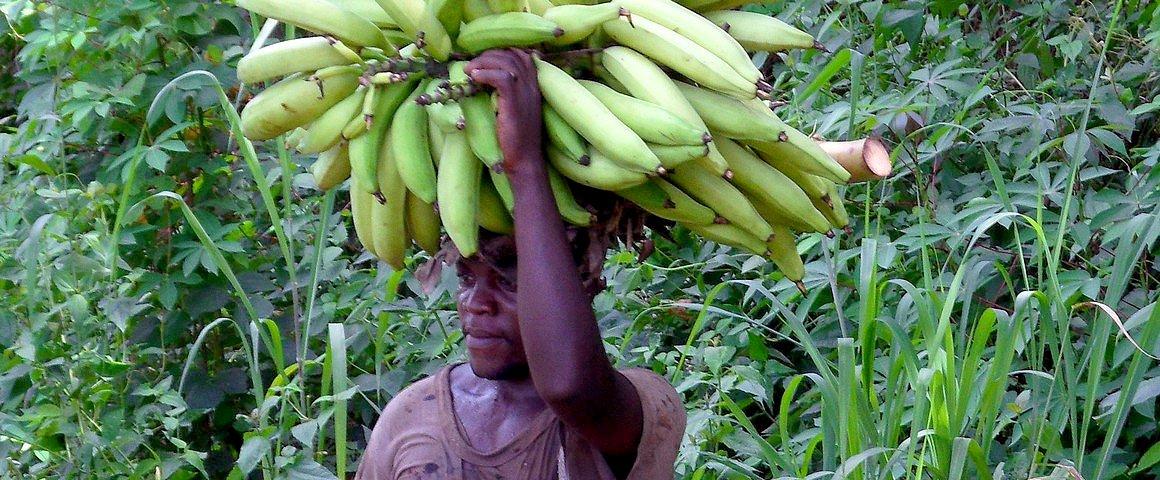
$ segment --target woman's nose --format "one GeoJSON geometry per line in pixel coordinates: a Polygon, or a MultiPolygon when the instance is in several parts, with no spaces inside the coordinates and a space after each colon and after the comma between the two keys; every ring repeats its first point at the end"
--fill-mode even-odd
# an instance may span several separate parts
{"type": "Polygon", "coordinates": [[[494,296],[487,288],[480,288],[477,286],[466,291],[463,301],[464,307],[467,312],[477,315],[490,315],[495,313],[496,309],[496,300],[494,296]]]}

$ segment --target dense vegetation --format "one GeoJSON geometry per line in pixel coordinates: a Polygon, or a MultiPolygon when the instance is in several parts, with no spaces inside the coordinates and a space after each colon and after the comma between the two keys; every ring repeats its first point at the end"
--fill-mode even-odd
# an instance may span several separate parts
{"type": "MultiPolygon", "coordinates": [[[[895,173],[887,182],[847,187],[848,208],[858,216],[853,234],[804,237],[798,248],[808,258],[807,294],[800,293],[765,261],[678,233],[641,262],[631,250],[615,252],[607,262],[608,290],[595,301],[610,353],[619,366],[644,366],[666,375],[683,395],[690,419],[677,467],[678,478],[1152,478],[1160,475],[1158,412],[1160,357],[1160,211],[1160,9],[1155,1],[1121,0],[1114,2],[786,1],[760,8],[817,34],[833,53],[797,52],[772,65],[778,89],[789,103],[778,112],[792,124],[832,140],[880,134],[894,147],[895,173]]],[[[431,295],[422,294],[413,267],[393,272],[361,252],[350,232],[346,193],[319,195],[305,169],[311,161],[268,142],[251,158],[235,150],[227,110],[246,100],[232,69],[262,25],[231,4],[198,1],[0,0],[6,30],[0,42],[0,401],[0,476],[7,478],[332,478],[352,473],[379,408],[410,382],[464,355],[449,292],[456,278],[447,270],[431,295]]]]}

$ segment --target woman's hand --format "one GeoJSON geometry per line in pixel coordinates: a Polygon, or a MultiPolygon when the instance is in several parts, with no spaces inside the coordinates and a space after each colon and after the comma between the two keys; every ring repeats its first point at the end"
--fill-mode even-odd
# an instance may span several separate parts
{"type": "MultiPolygon", "coordinates": [[[[494,88],[498,93],[498,109],[497,126],[499,142],[504,155],[503,168],[509,178],[523,175],[528,164],[543,164],[542,135],[542,99],[532,58],[528,52],[516,49],[488,50],[467,64],[464,71],[474,82],[494,88]]],[[[534,168],[532,174],[539,168],[534,168]]]]}

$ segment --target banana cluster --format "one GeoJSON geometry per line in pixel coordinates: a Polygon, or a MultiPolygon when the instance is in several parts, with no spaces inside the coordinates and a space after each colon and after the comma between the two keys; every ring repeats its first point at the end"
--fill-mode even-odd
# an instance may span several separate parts
{"type": "Polygon", "coordinates": [[[567,222],[585,227],[597,219],[573,197],[573,185],[583,185],[625,198],[651,214],[680,224],[708,239],[762,255],[774,261],[787,278],[799,282],[805,271],[792,232],[824,232],[848,227],[849,219],[835,187],[850,180],[850,170],[836,161],[819,143],[779,120],[768,103],[772,89],[755,66],[749,53],[818,47],[811,36],[767,15],[732,10],[740,0],[469,0],[237,0],[239,7],[320,34],[276,43],[253,51],[238,63],[238,78],[245,83],[271,82],[242,112],[243,134],[255,141],[283,136],[299,152],[320,155],[311,168],[320,189],[333,188],[349,178],[352,216],[357,236],[366,249],[395,268],[401,268],[411,243],[434,253],[444,230],[465,257],[477,251],[480,228],[503,234],[513,232],[511,188],[502,171],[494,95],[475,84],[464,74],[465,61],[484,50],[506,47],[533,47],[544,109],[550,184],[560,213],[567,222]]]}

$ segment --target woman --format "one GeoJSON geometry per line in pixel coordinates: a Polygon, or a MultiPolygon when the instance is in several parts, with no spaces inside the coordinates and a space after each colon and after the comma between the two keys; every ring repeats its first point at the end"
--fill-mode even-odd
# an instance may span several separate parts
{"type": "Polygon", "coordinates": [[[522,50],[487,51],[469,64],[465,70],[474,82],[492,87],[499,93],[498,133],[504,156],[503,167],[514,192],[515,237],[486,237],[477,255],[455,261],[460,282],[456,303],[465,335],[469,363],[452,365],[404,390],[387,405],[375,427],[355,479],[465,479],[543,480],[548,479],[670,479],[685,423],[685,413],[674,388],[661,377],[644,369],[615,370],[607,358],[590,301],[598,288],[605,244],[596,231],[573,232],[572,239],[558,213],[548,181],[542,142],[542,101],[531,56],[522,50]]]}

